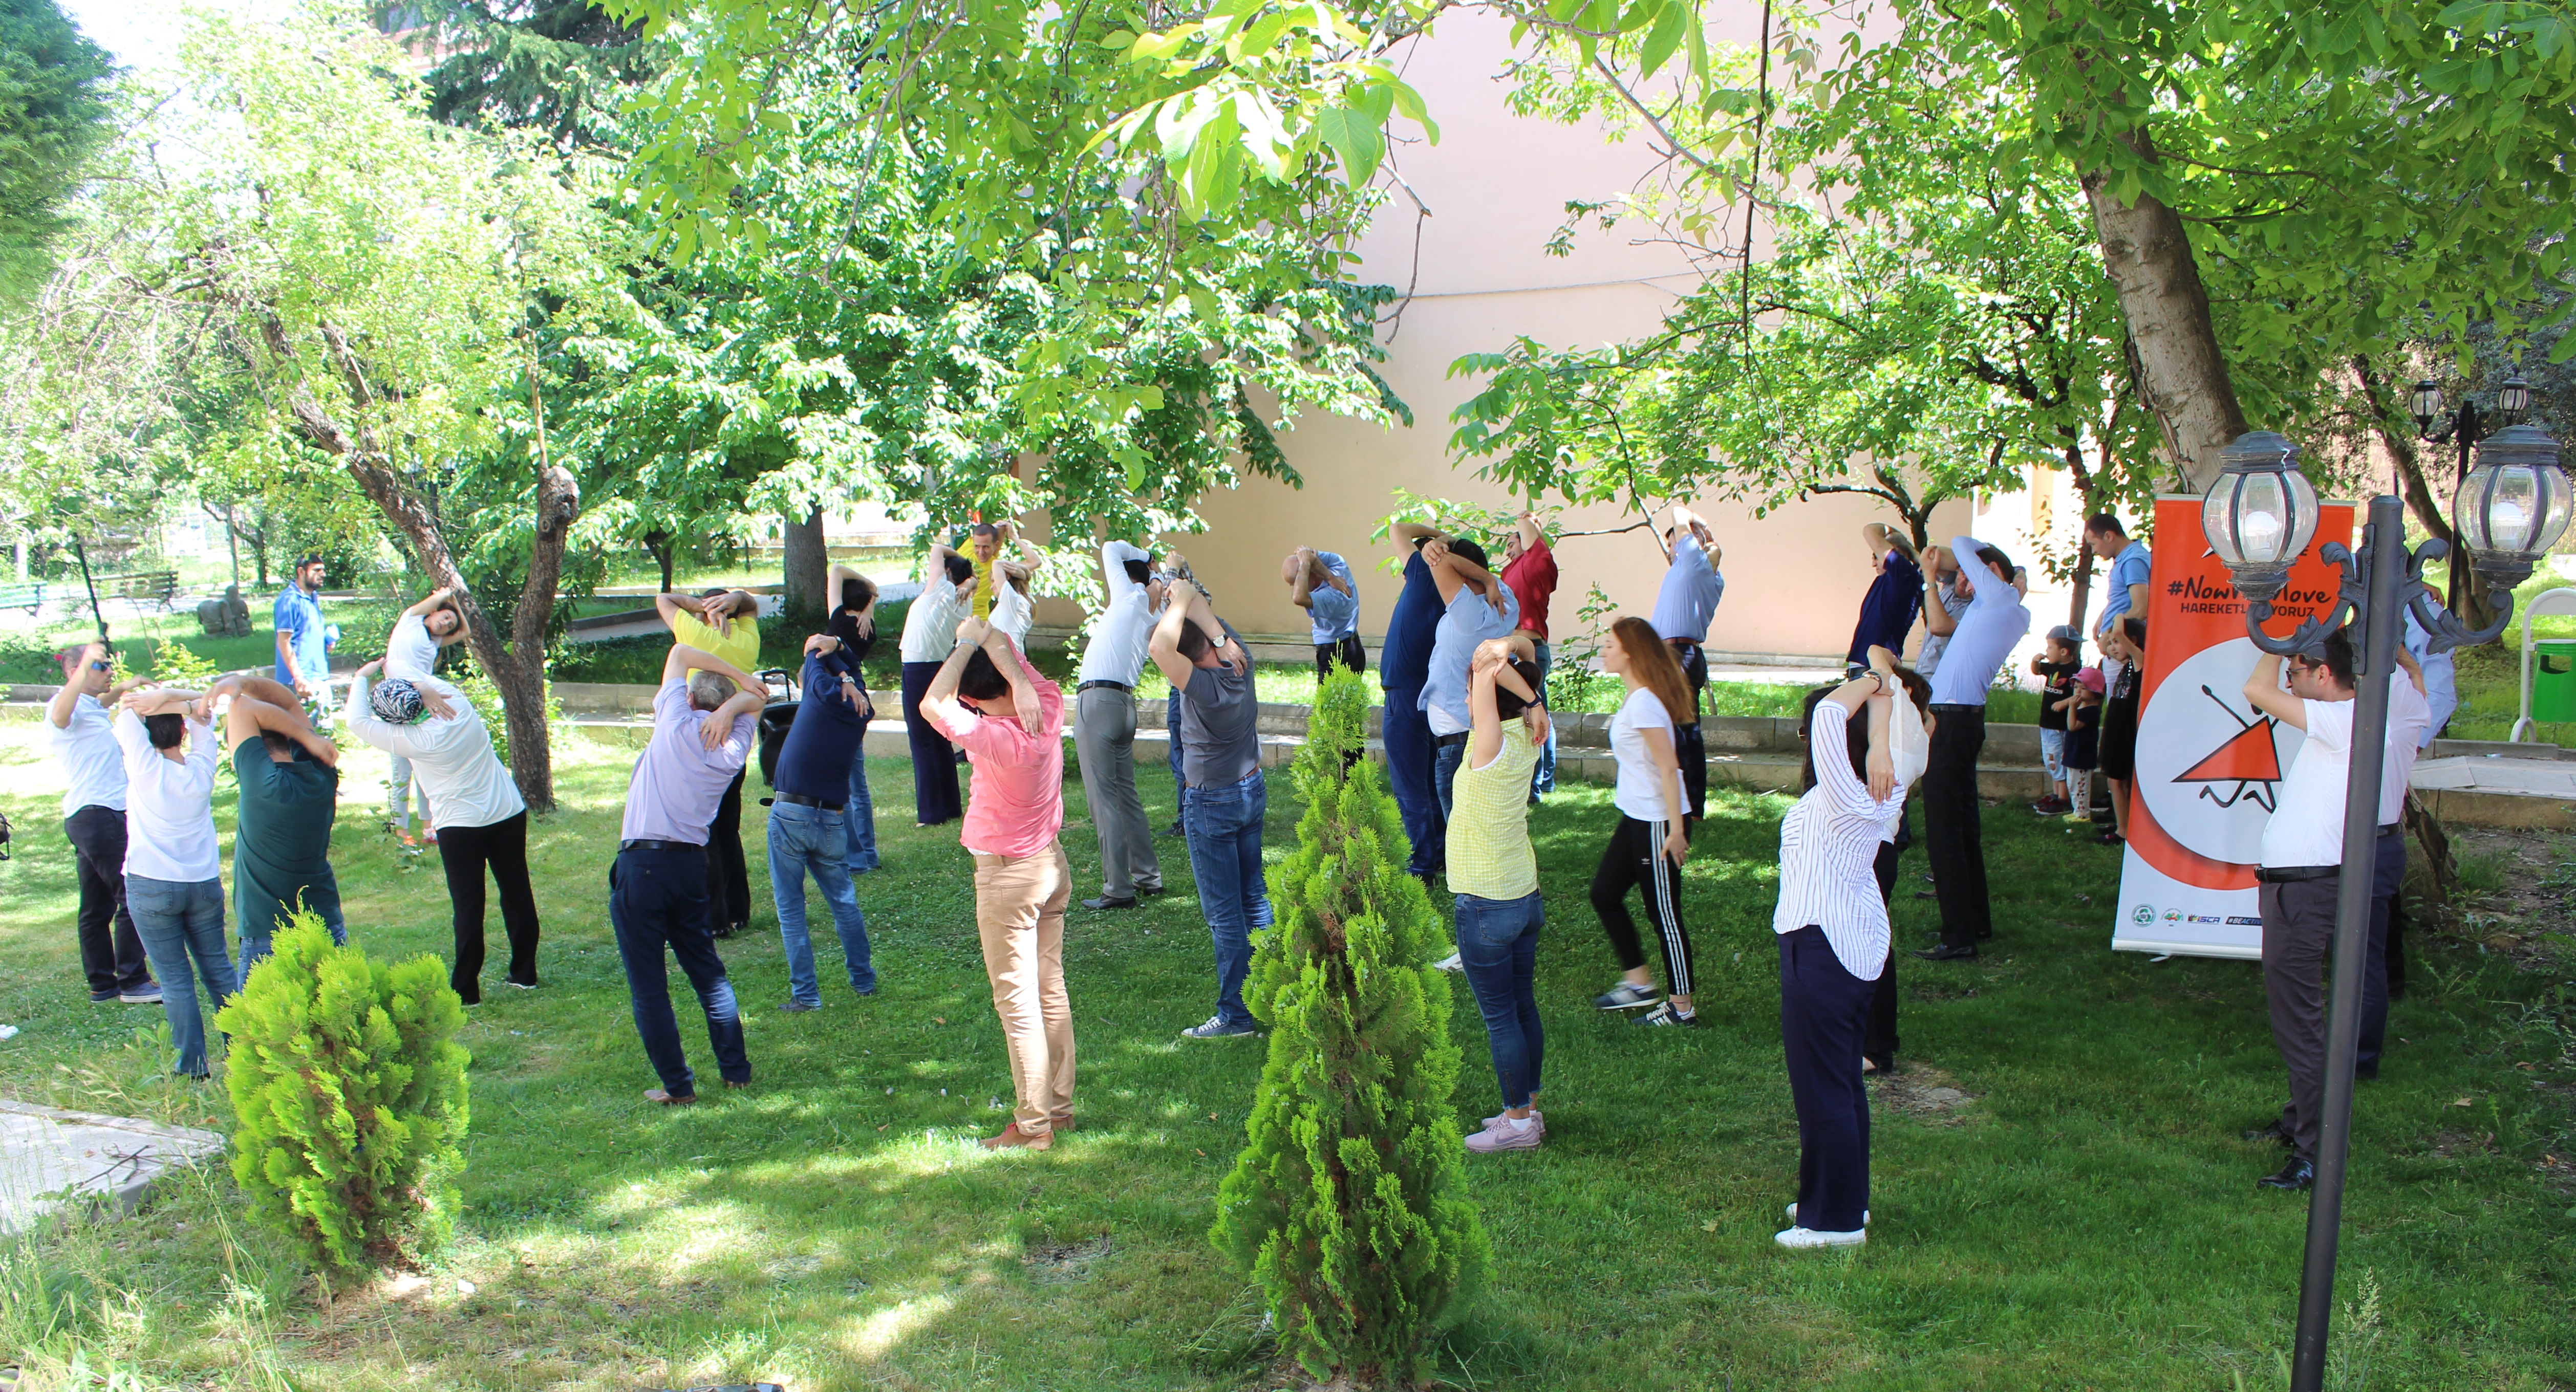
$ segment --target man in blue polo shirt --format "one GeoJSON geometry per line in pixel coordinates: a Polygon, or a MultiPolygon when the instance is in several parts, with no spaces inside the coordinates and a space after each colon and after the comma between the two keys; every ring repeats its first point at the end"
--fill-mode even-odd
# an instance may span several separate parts
{"type": "Polygon", "coordinates": [[[298,561],[289,585],[278,594],[273,607],[276,653],[275,680],[294,691],[317,729],[328,727],[328,650],[332,633],[319,605],[318,594],[324,578],[325,564],[319,556],[306,556],[298,561]]]}
{"type": "Polygon", "coordinates": [[[790,978],[791,998],[781,1009],[800,1013],[820,1008],[821,1000],[806,910],[804,879],[810,873],[829,907],[843,948],[850,987],[857,997],[873,995],[876,987],[865,920],[846,865],[849,774],[867,725],[864,688],[836,637],[816,634],[805,641],[800,704],[776,759],[767,837],[770,876],[790,978]]]}
{"type": "MultiPolygon", "coordinates": [[[[2147,589],[2151,579],[2152,555],[2146,544],[2130,539],[2118,517],[2105,513],[2089,518],[2086,525],[2086,543],[2095,556],[2109,563],[2102,610],[2091,631],[2098,646],[2101,636],[2123,617],[2133,613],[2143,616],[2147,608],[2147,589]]],[[[2106,670],[2106,679],[2114,670],[2106,670]]]]}

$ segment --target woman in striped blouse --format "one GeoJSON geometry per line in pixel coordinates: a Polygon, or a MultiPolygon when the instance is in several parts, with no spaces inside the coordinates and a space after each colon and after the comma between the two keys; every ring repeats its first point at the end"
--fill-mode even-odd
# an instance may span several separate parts
{"type": "Polygon", "coordinates": [[[1862,1072],[1862,1042],[1876,983],[1888,964],[1891,928],[1873,867],[1881,844],[1893,837],[1905,800],[1893,757],[1892,720],[1930,722],[1920,677],[1898,672],[1888,649],[1873,647],[1868,671],[1813,701],[1806,742],[1812,782],[1782,824],[1780,895],[1773,922],[1780,953],[1782,1035],[1802,1145],[1798,1201],[1790,1206],[1791,1227],[1777,1235],[1778,1244],[1794,1249],[1857,1245],[1865,1241],[1868,1203],[1868,1102],[1862,1072]]]}

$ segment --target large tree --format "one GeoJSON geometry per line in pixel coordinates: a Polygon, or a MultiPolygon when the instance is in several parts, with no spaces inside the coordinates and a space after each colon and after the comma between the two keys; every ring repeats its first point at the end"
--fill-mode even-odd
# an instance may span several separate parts
{"type": "Polygon", "coordinates": [[[105,53],[78,32],[52,0],[0,0],[0,308],[23,304],[53,268],[49,245],[65,226],[63,209],[90,154],[110,131],[110,108],[106,90],[111,65],[105,53]]]}
{"type": "MultiPolygon", "coordinates": [[[[543,425],[546,339],[617,308],[600,290],[619,230],[595,211],[598,172],[505,132],[461,130],[432,121],[388,40],[334,15],[299,12],[274,23],[205,15],[193,18],[181,52],[189,89],[129,130],[90,218],[123,234],[104,258],[118,293],[102,300],[162,350],[163,372],[209,422],[197,443],[221,440],[237,485],[265,466],[281,486],[304,460],[326,462],[374,509],[435,584],[460,591],[473,655],[503,696],[514,777],[532,807],[552,806],[544,682],[544,643],[580,491],[573,471],[552,456],[543,425]],[[502,631],[462,562],[471,556],[518,579],[502,631]]],[[[94,399],[101,386],[59,364],[71,395],[94,399]]]]}

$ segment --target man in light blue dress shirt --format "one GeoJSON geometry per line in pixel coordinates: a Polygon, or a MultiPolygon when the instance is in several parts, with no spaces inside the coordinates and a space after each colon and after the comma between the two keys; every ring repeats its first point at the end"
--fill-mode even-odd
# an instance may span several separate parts
{"type": "Polygon", "coordinates": [[[1358,635],[1359,607],[1355,582],[1346,560],[1339,554],[1301,546],[1283,559],[1282,578],[1290,587],[1292,602],[1309,611],[1311,634],[1319,685],[1337,665],[1354,672],[1366,672],[1366,651],[1358,635]]]}
{"type": "MultiPolygon", "coordinates": [[[[1964,535],[1954,538],[1950,552],[1958,567],[1960,587],[1970,590],[1970,603],[1955,625],[1938,671],[1931,679],[1931,711],[1936,716],[1923,784],[1926,813],[1926,843],[1942,919],[1941,944],[1914,955],[1933,962],[1975,958],[1981,941],[1992,936],[1990,902],[1982,846],[1976,767],[1985,737],[1985,704],[1995,676],[2014,646],[2028,633],[2032,620],[2016,582],[2018,571],[2003,551],[1964,535]]],[[[1927,571],[1937,571],[1944,557],[1938,547],[1926,553],[1927,571]]]]}

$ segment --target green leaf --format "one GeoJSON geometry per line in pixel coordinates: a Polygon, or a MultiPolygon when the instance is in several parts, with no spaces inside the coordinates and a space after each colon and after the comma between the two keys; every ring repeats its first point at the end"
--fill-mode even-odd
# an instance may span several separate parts
{"type": "Polygon", "coordinates": [[[1343,107],[1332,107],[1318,114],[1316,124],[1321,137],[1332,149],[1340,164],[1345,182],[1354,187],[1364,186],[1370,181],[1383,154],[1382,136],[1378,124],[1364,113],[1343,107]]]}
{"type": "Polygon", "coordinates": [[[1672,0],[1657,13],[1640,49],[1639,72],[1650,78],[1669,60],[1685,38],[1687,29],[1697,21],[1695,6],[1688,0],[1672,0]]]}

